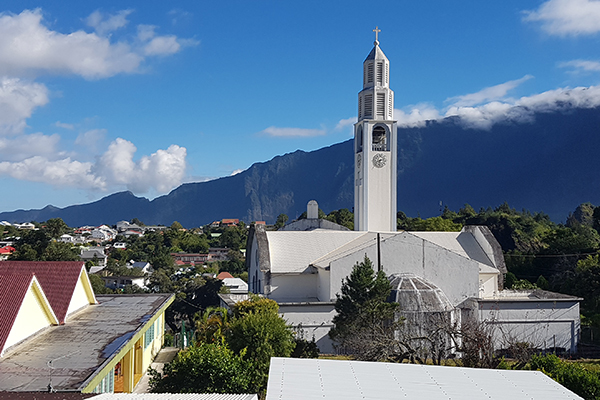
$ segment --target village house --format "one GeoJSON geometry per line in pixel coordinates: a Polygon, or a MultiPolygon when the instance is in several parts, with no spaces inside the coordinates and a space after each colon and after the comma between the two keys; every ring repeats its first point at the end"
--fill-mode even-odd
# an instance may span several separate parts
{"type": "Polygon", "coordinates": [[[83,262],[35,262],[14,261],[0,263],[0,317],[2,321],[0,332],[0,392],[45,392],[49,391],[93,393],[112,392],[132,392],[153,359],[161,348],[164,340],[164,312],[175,298],[170,294],[130,295],[94,295],[83,262]]]}

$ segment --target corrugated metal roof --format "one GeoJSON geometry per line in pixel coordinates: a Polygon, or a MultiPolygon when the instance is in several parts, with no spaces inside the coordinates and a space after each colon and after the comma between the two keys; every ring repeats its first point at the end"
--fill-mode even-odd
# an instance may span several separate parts
{"type": "Polygon", "coordinates": [[[111,393],[107,393],[96,396],[92,399],[97,400],[141,400],[145,399],[156,400],[258,400],[258,396],[255,394],[220,394],[210,393],[208,394],[192,393],[173,394],[169,393],[147,393],[141,394],[111,393]]]}
{"type": "Polygon", "coordinates": [[[358,237],[365,234],[367,232],[345,231],[316,230],[312,231],[285,231],[265,232],[268,238],[271,269],[271,273],[301,273],[308,267],[311,262],[331,252],[358,237]]]}
{"type": "Polygon", "coordinates": [[[317,399],[321,400],[384,399],[467,399],[471,400],[486,399],[535,400],[582,399],[575,394],[554,381],[539,371],[516,371],[406,364],[367,362],[339,360],[272,358],[271,362],[266,400],[317,399]]]}
{"type": "Polygon", "coordinates": [[[2,261],[0,264],[0,273],[5,274],[28,274],[33,273],[39,281],[41,286],[60,323],[64,324],[69,305],[84,265],[83,261],[46,261],[42,262],[34,261],[2,261]]]}

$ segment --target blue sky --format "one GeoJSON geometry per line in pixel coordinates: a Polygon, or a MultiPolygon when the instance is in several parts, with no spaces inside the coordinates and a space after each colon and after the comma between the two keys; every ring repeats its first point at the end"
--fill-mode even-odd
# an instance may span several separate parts
{"type": "Polygon", "coordinates": [[[503,119],[527,120],[528,115],[515,115],[515,106],[525,105],[534,110],[553,109],[562,99],[586,108],[600,105],[600,53],[600,0],[506,0],[501,2],[465,1],[259,1],[113,1],[93,2],[71,1],[36,2],[4,0],[0,16],[0,185],[0,211],[86,203],[124,189],[149,198],[168,193],[180,184],[228,176],[273,157],[299,149],[309,151],[350,139],[357,111],[357,96],[362,84],[362,62],[373,46],[375,25],[381,29],[379,41],[391,64],[391,87],[395,92],[395,116],[401,126],[415,126],[426,120],[457,114],[468,127],[486,128],[503,119]]]}

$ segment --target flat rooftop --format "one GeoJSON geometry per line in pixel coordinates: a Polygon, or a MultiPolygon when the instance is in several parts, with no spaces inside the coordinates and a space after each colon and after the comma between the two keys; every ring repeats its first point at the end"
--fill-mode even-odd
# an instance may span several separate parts
{"type": "Polygon", "coordinates": [[[132,295],[122,294],[118,295],[96,295],[99,304],[89,306],[71,316],[64,325],[52,326],[12,348],[0,360],[0,391],[46,391],[49,383],[58,391],[79,391],[88,378],[92,376],[102,365],[116,355],[119,351],[152,316],[170,301],[172,294],[154,294],[132,295]]]}

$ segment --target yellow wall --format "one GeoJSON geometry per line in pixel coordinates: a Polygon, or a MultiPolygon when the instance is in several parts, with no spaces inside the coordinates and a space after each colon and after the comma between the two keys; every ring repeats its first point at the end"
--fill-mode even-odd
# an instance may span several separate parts
{"type": "MultiPolygon", "coordinates": [[[[164,305],[162,309],[158,312],[145,324],[141,330],[137,332],[123,348],[90,380],[82,390],[83,393],[91,393],[108,373],[113,373],[115,365],[125,357],[130,357],[132,372],[133,373],[135,369],[135,347],[141,343],[143,355],[141,360],[142,372],[144,374],[160,350],[164,341],[164,333],[165,310],[173,301],[175,297],[171,297],[171,299],[164,305]],[[152,343],[145,349],[144,335],[153,324],[155,324],[155,335],[152,343]],[[160,319],[160,329],[156,329],[156,321],[160,319]]],[[[140,361],[138,359],[138,366],[140,361]]]]}
{"type": "Polygon", "coordinates": [[[3,351],[11,346],[16,344],[39,331],[53,324],[58,324],[58,322],[50,309],[50,307],[37,281],[34,277],[25,296],[4,347],[3,351]]]}

